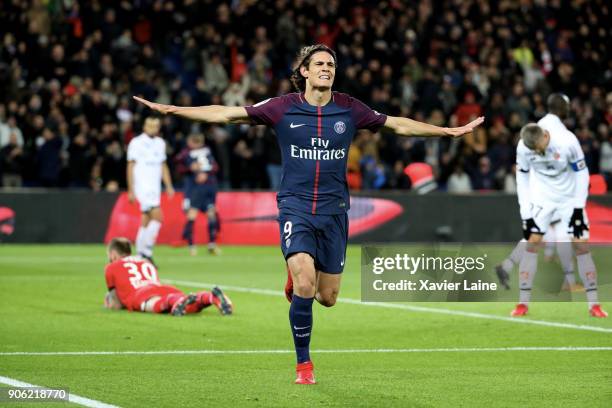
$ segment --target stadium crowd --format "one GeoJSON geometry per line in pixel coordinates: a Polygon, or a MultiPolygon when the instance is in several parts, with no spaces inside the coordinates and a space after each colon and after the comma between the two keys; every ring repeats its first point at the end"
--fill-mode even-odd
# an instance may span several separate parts
{"type": "MultiPolygon", "coordinates": [[[[443,126],[456,126],[484,113],[487,122],[472,135],[461,139],[406,139],[383,133],[359,132],[349,153],[349,180],[352,189],[411,188],[404,169],[410,163],[429,163],[440,189],[456,192],[479,190],[515,191],[513,171],[518,130],[525,124],[546,114],[546,95],[561,91],[571,97],[573,112],[567,123],[580,140],[591,173],[605,174],[612,186],[612,60],[609,53],[610,3],[604,0],[522,0],[381,1],[297,0],[255,1],[140,0],[136,1],[6,0],[0,8],[0,181],[4,187],[68,187],[115,191],[125,187],[126,145],[139,131],[147,111],[131,99],[132,94],[174,105],[246,105],[292,91],[288,80],[297,50],[302,44],[323,43],[337,50],[339,68],[334,89],[353,95],[380,112],[405,116],[443,126]]],[[[280,154],[273,132],[258,126],[209,126],[164,116],[162,133],[168,144],[169,163],[179,186],[184,169],[176,159],[190,133],[203,133],[218,162],[221,188],[276,188],[280,179],[280,154]]]]}

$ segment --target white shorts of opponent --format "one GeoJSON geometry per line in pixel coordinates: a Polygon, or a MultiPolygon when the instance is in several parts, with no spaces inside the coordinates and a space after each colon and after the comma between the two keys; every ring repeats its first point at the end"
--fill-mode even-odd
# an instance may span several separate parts
{"type": "MultiPolygon", "coordinates": [[[[571,219],[573,214],[574,208],[571,202],[565,203],[540,202],[540,203],[531,203],[531,211],[535,224],[539,227],[539,231],[532,230],[532,232],[538,232],[544,235],[552,221],[560,220],[558,227],[563,229],[563,231],[567,233],[569,237],[573,237],[573,228],[570,224],[571,219]]],[[[583,210],[584,217],[584,221],[587,227],[589,226],[588,216],[587,215],[586,210],[583,210]]],[[[589,239],[589,231],[585,230],[582,234],[581,239],[589,239]]]]}
{"type": "Polygon", "coordinates": [[[154,191],[156,190],[146,190],[144,191],[136,191],[135,195],[140,205],[141,212],[146,213],[152,209],[160,206],[160,202],[161,190],[154,191]]]}

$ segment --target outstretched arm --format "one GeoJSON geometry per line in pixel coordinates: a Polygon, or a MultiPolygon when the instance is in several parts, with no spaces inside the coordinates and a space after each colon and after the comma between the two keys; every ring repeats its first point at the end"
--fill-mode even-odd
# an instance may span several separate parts
{"type": "Polygon", "coordinates": [[[484,122],[484,117],[480,117],[466,125],[460,127],[452,128],[440,127],[402,117],[387,116],[384,128],[390,130],[399,135],[406,136],[426,136],[437,137],[441,136],[460,137],[473,131],[478,126],[484,122]]]}
{"type": "Polygon", "coordinates": [[[230,107],[218,105],[191,107],[184,107],[154,103],[134,95],[134,99],[150,108],[163,114],[171,114],[193,120],[211,123],[227,124],[234,123],[249,123],[249,117],[244,107],[230,107]]]}

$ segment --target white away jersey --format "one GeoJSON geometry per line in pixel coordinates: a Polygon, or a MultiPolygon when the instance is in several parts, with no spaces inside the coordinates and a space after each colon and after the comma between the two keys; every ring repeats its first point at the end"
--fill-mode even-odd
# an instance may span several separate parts
{"type": "Polygon", "coordinates": [[[586,169],[586,165],[581,147],[575,135],[566,129],[558,128],[554,131],[550,131],[550,141],[544,155],[540,155],[526,147],[521,139],[517,147],[517,171],[529,172],[529,198],[532,203],[562,203],[575,198],[577,177],[575,172],[586,169]]]}
{"type": "Polygon", "coordinates": [[[152,138],[143,133],[136,137],[129,143],[127,155],[127,161],[135,161],[134,170],[134,188],[136,193],[144,191],[161,191],[162,169],[162,164],[166,161],[165,142],[162,138],[158,137],[152,138]]]}
{"type": "Polygon", "coordinates": [[[570,132],[563,123],[559,117],[553,114],[548,113],[537,122],[538,126],[552,134],[553,133],[558,133],[562,134],[565,132],[570,132]]]}

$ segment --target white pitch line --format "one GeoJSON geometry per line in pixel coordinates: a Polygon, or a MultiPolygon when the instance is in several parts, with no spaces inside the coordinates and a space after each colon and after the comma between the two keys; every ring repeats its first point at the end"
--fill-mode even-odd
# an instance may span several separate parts
{"type": "MultiPolygon", "coordinates": [[[[363,302],[357,299],[345,298],[338,298],[338,302],[343,303],[374,307],[405,310],[416,312],[433,313],[459,316],[502,321],[519,324],[528,324],[569,329],[600,332],[607,333],[612,333],[612,328],[607,328],[595,326],[537,320],[522,318],[517,318],[466,311],[461,311],[449,309],[410,305],[394,303],[370,302],[363,302]]],[[[274,296],[285,296],[282,292],[274,290],[223,285],[223,289],[240,292],[274,296]]],[[[171,279],[163,279],[167,283],[188,286],[199,288],[211,288],[215,284],[171,279]]]]}
{"type": "MultiPolygon", "coordinates": [[[[109,261],[105,258],[97,255],[93,256],[58,256],[28,257],[8,255],[3,255],[0,251],[0,264],[8,263],[15,264],[42,264],[55,263],[70,264],[93,263],[103,265],[109,261]]],[[[206,259],[206,263],[228,262],[232,263],[257,262],[265,262],[271,260],[277,260],[280,258],[276,255],[260,255],[252,256],[231,257],[222,258],[216,257],[210,257],[206,259]]],[[[202,258],[179,256],[163,256],[163,262],[194,264],[197,263],[201,264],[202,258]]]]}
{"type": "MultiPolygon", "coordinates": [[[[68,393],[68,401],[76,404],[88,407],[95,408],[119,408],[118,406],[105,403],[100,401],[87,398],[76,395],[77,394],[68,393]]],[[[2,376],[0,376],[0,383],[8,385],[14,387],[26,387],[47,388],[51,387],[44,387],[28,383],[11,378],[2,376]]],[[[23,400],[23,402],[31,402],[34,400],[23,400]]]]}
{"type": "MultiPolygon", "coordinates": [[[[553,351],[565,352],[570,351],[612,351],[612,347],[566,346],[558,347],[501,347],[495,348],[487,347],[479,348],[475,347],[465,348],[411,348],[389,349],[337,349],[339,350],[328,349],[310,350],[314,354],[322,354],[326,353],[341,354],[364,353],[442,353],[465,352],[520,352],[553,351]]],[[[276,350],[170,350],[148,351],[88,351],[44,352],[0,352],[0,356],[104,356],[127,355],[215,355],[270,354],[294,354],[295,350],[287,350],[280,349],[276,350]]]]}

